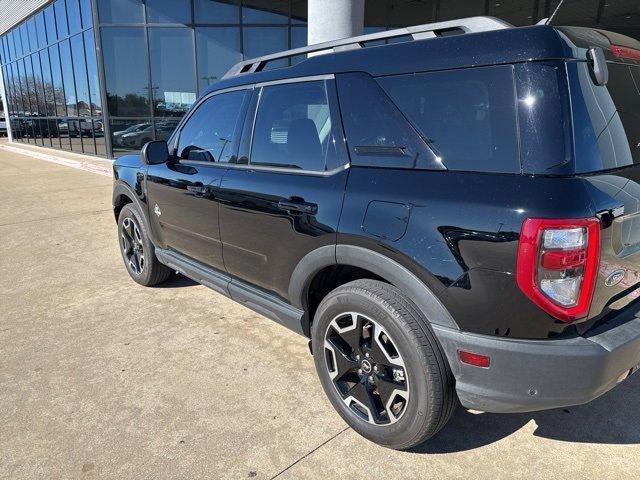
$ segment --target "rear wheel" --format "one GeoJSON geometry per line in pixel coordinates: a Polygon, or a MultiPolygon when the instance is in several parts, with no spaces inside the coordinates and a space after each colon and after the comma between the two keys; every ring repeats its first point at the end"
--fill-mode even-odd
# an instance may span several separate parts
{"type": "Polygon", "coordinates": [[[445,357],[426,319],[409,300],[396,288],[383,282],[372,280],[358,280],[336,288],[324,298],[315,315],[312,336],[315,365],[324,389],[334,407],[349,425],[366,438],[390,448],[405,449],[418,445],[433,436],[446,424],[456,405],[454,381],[445,357]]]}
{"type": "Polygon", "coordinates": [[[132,279],[141,285],[150,286],[163,282],[168,279],[172,272],[170,268],[160,263],[156,257],[153,245],[148,237],[148,233],[141,214],[133,204],[127,204],[121,210],[118,221],[118,233],[120,248],[125,265],[132,279]]]}

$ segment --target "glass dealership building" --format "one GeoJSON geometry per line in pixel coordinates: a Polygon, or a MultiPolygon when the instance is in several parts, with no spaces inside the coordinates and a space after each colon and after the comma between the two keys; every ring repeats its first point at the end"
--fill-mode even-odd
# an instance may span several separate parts
{"type": "MultiPolygon", "coordinates": [[[[17,19],[5,14],[0,23],[0,56],[5,96],[5,115],[14,141],[113,158],[128,150],[135,150],[151,138],[166,139],[198,95],[222,76],[231,65],[243,59],[306,45],[307,41],[309,3],[322,0],[59,0],[52,1],[8,0],[20,6],[17,19]]],[[[550,15],[557,4],[555,0],[366,0],[359,30],[367,33],[405,26],[477,15],[492,15],[517,25],[533,24],[550,15]]],[[[566,0],[554,23],[595,26],[640,38],[640,3],[636,0],[566,0]]],[[[331,5],[338,0],[327,0],[327,17],[331,15],[331,5]]]]}

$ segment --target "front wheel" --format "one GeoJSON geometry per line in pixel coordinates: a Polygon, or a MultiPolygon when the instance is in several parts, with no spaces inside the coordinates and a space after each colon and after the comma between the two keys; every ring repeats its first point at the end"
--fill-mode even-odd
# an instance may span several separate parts
{"type": "Polygon", "coordinates": [[[447,423],[457,403],[453,377],[445,356],[427,321],[407,297],[391,285],[375,280],[357,280],[336,288],[325,297],[318,308],[314,318],[312,337],[315,366],[325,392],[336,410],[351,427],[365,437],[379,444],[396,449],[408,449],[425,441],[433,436],[447,423]]]}
{"type": "Polygon", "coordinates": [[[147,230],[141,214],[133,204],[127,204],[121,210],[118,220],[118,234],[121,253],[126,267],[132,279],[143,286],[152,286],[163,282],[168,279],[172,272],[170,268],[160,263],[156,257],[154,248],[148,236],[147,230]]]}

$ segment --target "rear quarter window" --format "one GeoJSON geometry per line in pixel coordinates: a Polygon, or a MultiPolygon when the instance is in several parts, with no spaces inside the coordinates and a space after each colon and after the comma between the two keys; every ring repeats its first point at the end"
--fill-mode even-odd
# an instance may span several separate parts
{"type": "Polygon", "coordinates": [[[380,85],[429,145],[441,159],[445,167],[450,170],[515,173],[520,173],[520,165],[517,128],[517,115],[512,66],[491,67],[479,67],[446,71],[384,77],[376,78],[380,85]]]}

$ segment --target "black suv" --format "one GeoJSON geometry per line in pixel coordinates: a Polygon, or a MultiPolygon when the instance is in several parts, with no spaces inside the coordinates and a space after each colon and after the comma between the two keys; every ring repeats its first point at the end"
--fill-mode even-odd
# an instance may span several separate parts
{"type": "Polygon", "coordinates": [[[523,412],[585,403],[603,394],[637,370],[640,363],[640,101],[640,42],[611,32],[584,28],[541,26],[515,28],[494,18],[478,17],[347,39],[241,62],[201,96],[168,141],[146,143],[141,153],[116,160],[113,202],[122,254],[131,278],[143,285],[159,284],[177,271],[308,337],[321,383],[335,409],[355,430],[375,442],[397,449],[409,448],[436,434],[448,421],[458,401],[467,408],[490,412],[523,412]]]}

